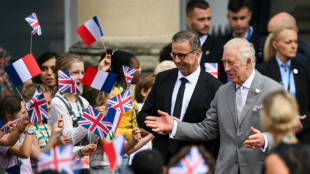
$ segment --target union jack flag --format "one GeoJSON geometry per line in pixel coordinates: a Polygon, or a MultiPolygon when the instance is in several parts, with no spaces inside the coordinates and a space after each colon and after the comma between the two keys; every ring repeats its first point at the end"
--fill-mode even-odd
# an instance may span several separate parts
{"type": "Polygon", "coordinates": [[[60,173],[73,174],[75,174],[81,165],[76,165],[77,163],[77,158],[73,153],[73,146],[71,145],[67,145],[65,146],[55,146],[51,149],[46,152],[42,152],[39,156],[38,161],[37,171],[40,172],[44,170],[48,170],[49,169],[54,170],[60,173]]]}
{"type": "Polygon", "coordinates": [[[79,125],[81,125],[90,131],[101,137],[104,140],[109,133],[113,126],[113,120],[106,117],[100,112],[91,106],[89,104],[83,115],[78,122],[79,125]]]}
{"type": "Polygon", "coordinates": [[[76,82],[73,76],[70,71],[63,71],[59,70],[58,73],[58,78],[59,92],[68,93],[80,93],[80,91],[76,82]]]}
{"type": "Polygon", "coordinates": [[[30,25],[33,29],[32,34],[33,36],[36,32],[39,36],[40,35],[42,34],[40,25],[37,17],[35,13],[31,13],[33,14],[24,19],[30,24],[30,25]]]}
{"type": "Polygon", "coordinates": [[[195,146],[193,146],[190,151],[188,155],[187,155],[178,163],[172,167],[168,170],[168,174],[204,174],[208,173],[209,168],[206,164],[203,157],[199,152],[198,148],[195,146]]]}
{"type": "Polygon", "coordinates": [[[111,107],[115,109],[120,111],[121,113],[122,114],[126,112],[132,108],[132,102],[130,94],[129,89],[126,90],[112,98],[107,101],[107,104],[109,108],[111,107]]]}
{"type": "Polygon", "coordinates": [[[205,71],[209,73],[214,76],[214,77],[218,79],[218,63],[205,63],[205,71]]]}
{"type": "Polygon", "coordinates": [[[7,133],[8,130],[16,123],[22,118],[20,117],[18,117],[18,118],[14,120],[5,127],[1,129],[2,132],[7,133]]]}
{"type": "Polygon", "coordinates": [[[136,72],[136,69],[130,67],[124,66],[123,65],[123,70],[126,81],[128,85],[128,87],[129,87],[134,76],[136,72]]]}
{"type": "Polygon", "coordinates": [[[39,93],[39,94],[34,96],[30,101],[25,104],[26,109],[27,109],[28,114],[30,118],[30,121],[33,123],[39,122],[49,117],[47,106],[47,103],[43,94],[44,93],[39,93]]]}

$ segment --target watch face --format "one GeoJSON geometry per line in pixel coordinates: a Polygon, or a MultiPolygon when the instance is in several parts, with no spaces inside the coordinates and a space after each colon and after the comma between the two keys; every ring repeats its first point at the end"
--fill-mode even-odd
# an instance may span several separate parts
{"type": "Polygon", "coordinates": [[[26,132],[30,134],[35,134],[34,130],[32,129],[27,129],[26,132]]]}

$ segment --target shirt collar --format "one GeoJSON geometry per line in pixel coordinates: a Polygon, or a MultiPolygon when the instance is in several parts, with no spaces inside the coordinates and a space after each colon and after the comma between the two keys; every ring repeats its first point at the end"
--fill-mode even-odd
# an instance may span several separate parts
{"type": "Polygon", "coordinates": [[[208,36],[207,34],[200,37],[200,46],[202,46],[206,40],[208,36]]]}
{"type": "Polygon", "coordinates": [[[291,59],[290,58],[286,64],[286,67],[284,64],[276,55],[275,57],[280,68],[290,68],[291,63],[291,59]]]}
{"type": "Polygon", "coordinates": [[[200,73],[201,69],[199,65],[197,69],[197,70],[188,76],[185,77],[180,71],[178,71],[178,75],[177,80],[178,80],[183,77],[184,77],[190,82],[188,83],[195,84],[196,81],[197,83],[200,73]]]}
{"type": "MultiPolygon", "coordinates": [[[[255,75],[255,70],[253,70],[253,71],[249,77],[244,83],[242,86],[249,89],[254,79],[255,75]]],[[[236,89],[238,89],[240,85],[238,84],[236,84],[236,89]]]]}

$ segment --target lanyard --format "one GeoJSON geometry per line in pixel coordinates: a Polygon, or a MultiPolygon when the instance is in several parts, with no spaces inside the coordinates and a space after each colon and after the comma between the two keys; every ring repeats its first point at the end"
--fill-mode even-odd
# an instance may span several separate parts
{"type": "MultiPolygon", "coordinates": [[[[75,111],[74,113],[71,105],[71,104],[67,98],[63,93],[60,93],[63,98],[65,99],[69,106],[73,114],[74,118],[73,117],[73,122],[76,122],[77,120],[77,116],[75,115],[75,111]]],[[[79,105],[77,99],[76,101],[76,105],[78,109],[79,117],[83,116],[81,114],[81,113],[79,105]]]]}
{"type": "MultiPolygon", "coordinates": [[[[48,142],[45,137],[44,135],[36,123],[34,125],[36,129],[34,130],[38,130],[42,136],[46,143],[47,145],[48,142]]],[[[50,137],[49,133],[44,123],[43,124],[43,125],[48,137],[47,139],[51,138],[50,137]]]]}

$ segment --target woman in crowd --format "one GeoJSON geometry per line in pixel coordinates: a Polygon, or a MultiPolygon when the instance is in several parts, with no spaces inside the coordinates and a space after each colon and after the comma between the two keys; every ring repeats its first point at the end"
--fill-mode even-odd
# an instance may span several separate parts
{"type": "Polygon", "coordinates": [[[263,111],[262,124],[265,129],[273,135],[276,147],[274,151],[266,158],[265,165],[265,174],[306,174],[310,173],[310,147],[299,142],[295,135],[294,129],[298,126],[299,117],[298,106],[291,94],[282,90],[278,90],[280,91],[275,91],[268,95],[263,101],[263,111]]]}
{"type": "Polygon", "coordinates": [[[49,87],[52,92],[52,96],[54,95],[57,90],[55,73],[54,72],[55,65],[56,63],[56,59],[60,56],[55,52],[44,52],[37,60],[37,62],[42,72],[41,73],[41,74],[33,78],[33,82],[39,84],[43,84],[49,87]]]}
{"type": "MultiPolygon", "coordinates": [[[[302,122],[303,129],[300,135],[299,133],[297,137],[305,143],[310,144],[310,97],[304,97],[306,96],[310,96],[310,71],[297,61],[294,58],[296,55],[298,47],[297,39],[298,40],[296,31],[290,28],[286,27],[280,27],[275,29],[271,36],[271,40],[268,47],[270,48],[271,54],[269,54],[274,56],[268,61],[257,65],[256,69],[264,75],[282,84],[285,90],[291,93],[296,99],[299,106],[299,111],[301,115],[302,122]],[[306,119],[304,115],[307,115],[306,119]]],[[[301,131],[301,126],[298,126],[297,133],[301,131]]]]}
{"type": "MultiPolygon", "coordinates": [[[[67,136],[67,139],[62,142],[65,144],[72,144],[77,146],[86,145],[88,144],[87,136],[88,130],[81,126],[77,124],[78,120],[83,115],[84,109],[88,106],[88,102],[82,97],[77,94],[71,93],[64,93],[57,91],[54,98],[52,100],[52,106],[49,115],[48,124],[53,125],[62,115],[64,122],[64,128],[61,134],[67,136]]],[[[56,81],[58,82],[58,72],[60,70],[65,70],[71,72],[78,86],[79,86],[84,75],[84,64],[82,60],[76,55],[70,54],[64,54],[57,59],[55,68],[54,72],[56,75],[56,81]]],[[[57,88],[58,84],[57,82],[57,88]]]]}

